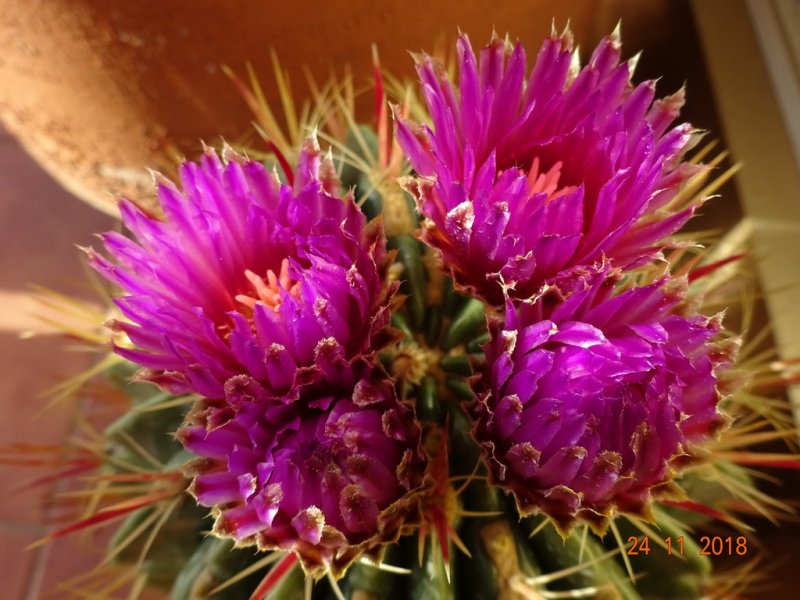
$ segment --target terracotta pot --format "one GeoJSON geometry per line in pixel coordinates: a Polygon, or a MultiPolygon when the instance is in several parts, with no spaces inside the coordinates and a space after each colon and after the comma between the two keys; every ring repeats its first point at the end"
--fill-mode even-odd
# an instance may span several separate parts
{"type": "MultiPolygon", "coordinates": [[[[333,68],[349,63],[359,82],[369,76],[371,43],[378,43],[383,64],[396,74],[411,75],[412,61],[406,49],[431,48],[436,38],[453,37],[459,27],[478,41],[487,40],[494,25],[498,32],[509,32],[534,48],[549,30],[552,20],[563,26],[569,18],[577,40],[585,47],[610,30],[621,15],[627,14],[626,37],[637,48],[636,32],[658,17],[666,0],[632,1],[591,0],[506,2],[406,0],[378,5],[374,0],[352,0],[345,2],[275,2],[252,0],[138,0],[134,2],[91,0],[8,0],[0,18],[0,112],[5,123],[37,160],[74,194],[102,209],[114,213],[114,195],[119,193],[140,199],[147,196],[151,180],[142,167],[162,168],[171,163],[170,148],[191,156],[198,150],[201,138],[214,144],[221,137],[235,139],[250,128],[251,115],[219,66],[226,63],[241,74],[248,60],[264,83],[273,83],[269,49],[274,48],[292,75],[296,93],[304,94],[302,65],[321,80],[333,68]]],[[[277,91],[271,86],[265,91],[274,101],[277,91]]]]}

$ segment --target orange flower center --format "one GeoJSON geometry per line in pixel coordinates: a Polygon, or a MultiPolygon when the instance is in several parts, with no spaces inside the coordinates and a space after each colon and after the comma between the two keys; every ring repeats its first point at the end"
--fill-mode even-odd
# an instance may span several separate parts
{"type": "Polygon", "coordinates": [[[283,289],[296,298],[300,295],[300,283],[292,280],[289,273],[289,262],[285,257],[281,263],[278,275],[272,270],[267,270],[265,278],[249,270],[245,270],[245,276],[251,284],[253,291],[249,294],[239,294],[235,296],[235,300],[252,309],[258,304],[270,307],[275,313],[279,312],[282,301],[281,294],[283,289]]]}
{"type": "Polygon", "coordinates": [[[561,177],[561,169],[563,165],[562,161],[555,162],[555,165],[545,172],[540,172],[540,162],[538,157],[534,157],[528,176],[528,180],[532,194],[546,193],[548,201],[552,200],[571,192],[577,187],[575,186],[566,186],[559,188],[559,181],[561,177]]]}

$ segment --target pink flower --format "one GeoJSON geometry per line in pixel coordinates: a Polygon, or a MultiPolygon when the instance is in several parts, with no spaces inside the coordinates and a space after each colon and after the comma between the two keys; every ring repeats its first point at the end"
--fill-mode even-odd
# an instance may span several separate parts
{"type": "Polygon", "coordinates": [[[631,85],[632,63],[620,63],[620,42],[614,35],[602,41],[585,68],[579,69],[569,34],[545,40],[531,71],[527,74],[525,49],[518,43],[513,46],[495,37],[476,57],[466,35],[460,36],[457,46],[460,75],[456,86],[449,79],[442,65],[426,55],[419,58],[417,69],[433,126],[417,126],[395,115],[396,136],[417,175],[404,182],[425,218],[421,238],[442,253],[445,266],[459,287],[500,307],[504,302],[501,279],[514,299],[528,299],[544,282],[572,266],[593,264],[604,256],[623,267],[654,256],[667,238],[688,220],[696,207],[670,205],[680,187],[701,168],[681,161],[693,142],[695,132],[688,123],[669,129],[683,102],[682,92],[654,103],[655,81],[631,85]]]}
{"type": "Polygon", "coordinates": [[[117,353],[146,368],[145,377],[174,393],[195,392],[211,398],[224,398],[226,381],[244,374],[258,381],[265,394],[287,401],[296,397],[301,387],[323,376],[337,378],[337,370],[318,357],[336,355],[339,365],[373,354],[385,341],[380,338],[389,319],[388,300],[393,290],[385,284],[386,256],[384,233],[377,222],[368,223],[350,195],[341,198],[331,162],[322,159],[315,139],[308,139],[300,154],[293,188],[281,183],[259,163],[233,154],[222,160],[209,150],[199,164],[188,162],[180,167],[182,190],[167,180],[158,182],[158,194],[166,219],[152,217],[126,201],[121,206],[124,223],[137,239],[110,232],[102,236],[112,261],[89,250],[91,265],[125,292],[115,300],[126,319],[113,324],[127,335],[134,347],[117,347],[117,353]]]}
{"type": "Polygon", "coordinates": [[[509,300],[504,322],[494,321],[490,328],[491,337],[485,348],[487,365],[471,382],[477,398],[470,410],[475,420],[474,431],[495,482],[514,494],[521,514],[546,513],[564,530],[581,520],[601,531],[618,511],[646,515],[649,503],[669,488],[672,478],[691,457],[695,445],[713,438],[726,419],[717,409],[721,393],[720,372],[731,365],[733,345],[714,338],[720,331],[720,318],[681,312],[684,281],[666,279],[614,293],[619,276],[606,267],[569,274],[535,298],[513,306],[509,300]]]}
{"type": "Polygon", "coordinates": [[[392,382],[377,371],[361,373],[345,385],[303,397],[305,401],[286,404],[260,400],[265,395],[256,381],[246,376],[235,377],[226,382],[226,401],[201,401],[195,406],[178,436],[188,450],[199,456],[188,468],[194,479],[190,489],[200,504],[214,508],[215,534],[245,543],[256,543],[261,550],[295,550],[307,570],[320,574],[329,569],[338,574],[365,551],[376,558],[385,544],[394,541],[414,523],[414,495],[422,483],[427,460],[421,445],[421,431],[412,407],[396,399],[392,382]]]}

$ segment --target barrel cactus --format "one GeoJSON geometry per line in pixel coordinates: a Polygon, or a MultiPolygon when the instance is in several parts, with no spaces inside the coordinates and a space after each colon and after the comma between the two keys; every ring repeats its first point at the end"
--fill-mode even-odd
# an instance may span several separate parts
{"type": "MultiPolygon", "coordinates": [[[[764,509],[749,473],[736,463],[758,465],[758,453],[737,449],[762,422],[788,428],[784,406],[759,413],[757,384],[768,366],[735,364],[741,340],[704,298],[706,277],[725,264],[675,234],[700,206],[710,169],[689,155],[699,137],[690,124],[675,124],[684,93],[655,100],[655,82],[632,83],[634,61],[622,62],[619,32],[604,38],[583,68],[568,31],[547,37],[529,71],[524,48],[495,36],[477,52],[465,34],[458,38],[456,70],[427,55],[417,55],[418,94],[400,84],[391,110],[376,54],[375,125],[360,124],[345,100],[351,81],[325,87],[313,112],[320,122],[291,124],[291,131],[311,134],[269,146],[263,162],[228,147],[181,164],[178,183],[156,176],[160,215],[123,200],[119,207],[128,232],[102,235],[106,253],[87,248],[89,264],[108,282],[115,305],[109,336],[113,351],[102,365],[113,389],[127,397],[130,409],[105,431],[99,447],[80,442],[62,458],[101,482],[93,512],[53,535],[124,519],[109,544],[109,561],[129,570],[103,593],[137,593],[148,585],[168,590],[173,600],[212,598],[701,598],[714,592],[717,581],[707,558],[698,552],[690,528],[715,519],[730,527],[742,526],[730,509],[743,500],[764,509]],[[671,556],[679,541],[688,561],[671,556]],[[660,558],[644,562],[634,556],[652,552],[660,558]]],[[[763,464],[796,466],[791,456],[769,454],[763,464]]],[[[239,82],[251,105],[260,99],[239,82]]]]}

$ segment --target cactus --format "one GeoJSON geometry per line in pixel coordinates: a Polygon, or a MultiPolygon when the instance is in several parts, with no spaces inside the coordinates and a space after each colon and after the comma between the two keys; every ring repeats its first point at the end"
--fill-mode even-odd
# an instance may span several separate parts
{"type": "MultiPolygon", "coordinates": [[[[587,66],[580,70],[569,32],[547,38],[528,84],[523,49],[494,37],[477,59],[465,35],[458,42],[460,77],[455,85],[432,57],[417,56],[425,103],[404,91],[394,109],[396,136],[391,138],[383,77],[376,57],[376,125],[358,123],[347,101],[352,83],[334,83],[314,107],[332,152],[322,152],[318,137],[286,141],[268,109],[258,112],[275,139],[264,165],[228,148],[182,166],[180,184],[156,177],[165,220],[123,203],[123,217],[135,240],[113,232],[103,237],[110,259],[87,249],[91,266],[120,289],[112,330],[117,358],[104,373],[129,404],[107,429],[65,451],[66,474],[91,472],[97,494],[89,512],[51,537],[100,524],[114,525],[107,556],[127,573],[131,597],[147,584],[169,590],[172,600],[304,599],[398,600],[600,598],[604,600],[703,598],[713,589],[713,570],[690,529],[717,521],[740,527],[733,510],[744,502],[760,513],[777,514],[785,507],[760,493],[745,465],[798,466],[791,455],[760,456],[741,447],[787,436],[781,416],[737,397],[736,336],[703,310],[702,279],[723,262],[693,268],[707,256],[673,236],[701,202],[708,169],[686,156],[696,138],[688,124],[669,127],[683,101],[682,93],[653,102],[653,84],[630,84],[633,64],[621,62],[618,32],[603,40],[587,66]],[[656,547],[656,538],[682,539],[683,559],[656,547]],[[650,554],[628,554],[625,540],[652,537],[650,554]]],[[[252,105],[261,95],[237,82],[252,105]]],[[[768,369],[748,365],[757,381],[768,369]]]]}

